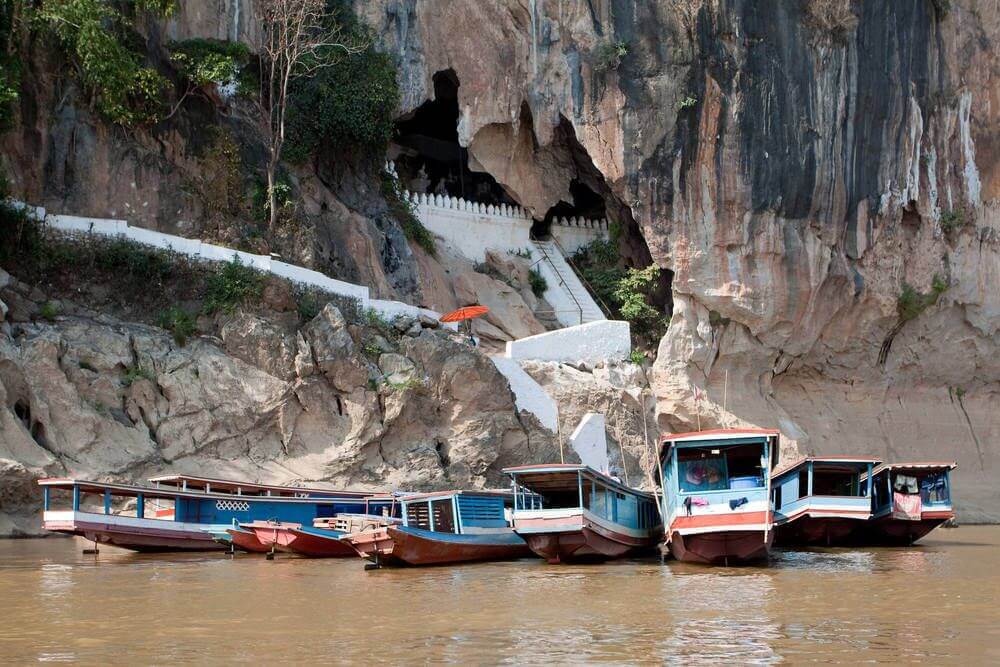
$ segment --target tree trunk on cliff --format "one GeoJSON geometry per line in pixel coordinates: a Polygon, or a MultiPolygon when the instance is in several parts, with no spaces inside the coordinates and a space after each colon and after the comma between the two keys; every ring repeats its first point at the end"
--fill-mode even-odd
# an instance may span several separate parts
{"type": "Polygon", "coordinates": [[[318,70],[335,64],[341,56],[354,54],[364,49],[363,45],[343,34],[335,14],[327,9],[327,0],[259,0],[256,4],[256,17],[262,32],[262,43],[260,53],[260,97],[262,129],[268,145],[269,157],[267,168],[269,219],[269,227],[272,232],[278,224],[277,187],[277,174],[285,138],[285,125],[290,87],[296,78],[312,76],[318,70]]]}

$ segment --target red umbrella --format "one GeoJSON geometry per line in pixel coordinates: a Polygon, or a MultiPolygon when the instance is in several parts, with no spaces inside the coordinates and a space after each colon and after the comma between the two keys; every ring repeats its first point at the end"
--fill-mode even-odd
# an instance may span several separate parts
{"type": "Polygon", "coordinates": [[[439,320],[446,323],[455,322],[472,319],[484,315],[489,312],[488,307],[480,305],[474,305],[460,308],[441,316],[439,320]]]}

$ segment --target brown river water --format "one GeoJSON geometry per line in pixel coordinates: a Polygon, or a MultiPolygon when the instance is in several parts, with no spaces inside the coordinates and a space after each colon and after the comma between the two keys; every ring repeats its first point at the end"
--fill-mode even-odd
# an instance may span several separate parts
{"type": "Polygon", "coordinates": [[[136,555],[103,547],[100,556],[82,555],[83,542],[74,539],[0,540],[0,663],[75,662],[90,664],[142,664],[259,662],[524,664],[641,663],[719,664],[883,661],[893,663],[1000,664],[1000,527],[968,526],[931,533],[921,546],[908,549],[777,551],[769,567],[713,568],[648,559],[585,566],[549,565],[533,560],[448,567],[367,571],[355,560],[309,560],[280,555],[273,561],[251,555],[136,555]]]}

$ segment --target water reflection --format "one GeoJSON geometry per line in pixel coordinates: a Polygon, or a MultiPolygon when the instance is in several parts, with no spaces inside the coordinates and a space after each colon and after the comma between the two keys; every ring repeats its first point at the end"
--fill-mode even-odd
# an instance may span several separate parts
{"type": "Polygon", "coordinates": [[[804,552],[779,551],[766,567],[714,568],[649,559],[588,566],[552,566],[536,560],[423,569],[364,571],[360,562],[222,555],[138,556],[104,549],[98,558],[80,555],[79,546],[68,540],[0,542],[0,597],[5,607],[0,628],[0,661],[35,662],[147,662],[152,654],[159,662],[267,660],[383,664],[422,662],[548,664],[614,663],[761,664],[823,660],[848,661],[1000,663],[1000,625],[993,596],[1000,584],[1000,528],[965,527],[948,535],[950,543],[912,549],[820,549],[804,552]]]}

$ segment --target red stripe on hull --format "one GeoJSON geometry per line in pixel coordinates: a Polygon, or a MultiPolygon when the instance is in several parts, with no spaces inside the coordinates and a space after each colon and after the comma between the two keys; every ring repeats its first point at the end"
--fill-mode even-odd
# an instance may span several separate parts
{"type": "Polygon", "coordinates": [[[348,542],[332,537],[324,537],[302,532],[296,529],[289,529],[294,538],[288,545],[295,553],[309,557],[357,557],[357,552],[348,542]]]}
{"type": "Polygon", "coordinates": [[[467,562],[517,559],[530,556],[531,552],[527,544],[514,545],[508,544],[465,544],[434,540],[408,532],[389,527],[387,531],[393,542],[392,559],[411,565],[428,565],[467,562]]]}
{"type": "Polygon", "coordinates": [[[744,564],[767,559],[775,531],[768,531],[765,538],[765,531],[753,531],[730,531],[682,535],[677,532],[673,533],[670,545],[671,554],[679,561],[718,565],[733,565],[744,564]]]}
{"type": "Polygon", "coordinates": [[[238,548],[251,553],[265,553],[271,550],[270,546],[262,544],[252,531],[230,529],[226,531],[230,536],[233,544],[238,548]]]}
{"type": "Polygon", "coordinates": [[[173,530],[125,526],[76,521],[64,522],[50,522],[45,522],[44,527],[48,530],[75,534],[93,542],[141,552],[208,551],[219,551],[227,548],[216,542],[211,535],[203,531],[173,530]]]}
{"type": "Polygon", "coordinates": [[[705,514],[689,516],[681,516],[675,517],[671,526],[671,530],[725,526],[759,525],[769,523],[772,519],[771,512],[760,511],[756,512],[736,512],[721,514],[705,514]]]}

